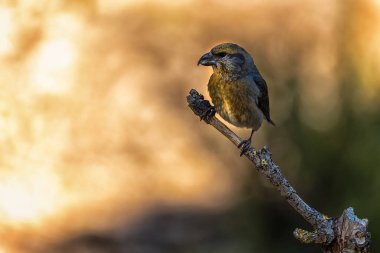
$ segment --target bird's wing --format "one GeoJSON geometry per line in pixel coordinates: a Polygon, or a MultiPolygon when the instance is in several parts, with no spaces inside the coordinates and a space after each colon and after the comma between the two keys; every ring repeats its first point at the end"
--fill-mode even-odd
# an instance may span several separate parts
{"type": "Polygon", "coordinates": [[[260,97],[259,95],[257,104],[260,109],[263,113],[267,120],[269,122],[273,125],[275,125],[275,123],[271,120],[270,115],[269,103],[268,90],[266,82],[262,77],[258,75],[254,75],[253,79],[260,91],[260,97]]]}

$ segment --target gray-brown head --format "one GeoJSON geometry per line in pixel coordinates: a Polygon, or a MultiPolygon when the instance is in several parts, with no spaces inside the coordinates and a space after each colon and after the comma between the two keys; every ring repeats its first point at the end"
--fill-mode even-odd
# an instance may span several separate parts
{"type": "Polygon", "coordinates": [[[244,77],[250,73],[254,72],[256,68],[252,58],[248,52],[237,44],[229,43],[223,43],[218,45],[211,49],[211,51],[205,54],[199,59],[198,64],[206,66],[212,66],[214,73],[224,79],[238,79],[244,77]]]}

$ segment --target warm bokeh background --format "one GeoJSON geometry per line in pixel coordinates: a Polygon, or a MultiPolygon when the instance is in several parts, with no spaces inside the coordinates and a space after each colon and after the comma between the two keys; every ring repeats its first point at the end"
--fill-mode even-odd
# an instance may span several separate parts
{"type": "MultiPolygon", "coordinates": [[[[254,146],[259,147],[267,144],[284,173],[302,196],[315,208],[332,216],[338,216],[347,206],[353,206],[358,216],[369,218],[373,241],[373,252],[379,251],[380,222],[380,0],[304,1],[255,0],[214,1],[192,0],[177,1],[99,0],[1,0],[0,8],[0,253],[44,252],[55,253],[119,252],[132,253],[172,253],[320,252],[318,246],[302,245],[292,237],[294,227],[310,228],[253,168],[225,138],[196,118],[187,107],[185,97],[191,87],[207,94],[206,84],[212,70],[195,66],[199,57],[219,42],[228,41],[240,44],[250,51],[269,86],[273,119],[277,124],[276,129],[267,124],[255,135],[254,146]]],[[[245,138],[250,131],[232,128],[245,138]]]]}

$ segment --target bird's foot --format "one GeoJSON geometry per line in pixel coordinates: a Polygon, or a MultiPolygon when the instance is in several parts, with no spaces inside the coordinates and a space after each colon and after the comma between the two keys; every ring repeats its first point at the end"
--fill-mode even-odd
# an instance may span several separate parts
{"type": "Polygon", "coordinates": [[[208,123],[215,114],[216,112],[214,107],[212,106],[201,115],[200,114],[200,119],[201,121],[204,120],[208,123]]]}
{"type": "Polygon", "coordinates": [[[238,146],[238,148],[241,148],[242,146],[241,154],[240,152],[240,157],[248,152],[251,148],[251,140],[250,138],[246,140],[243,140],[238,146]]]}

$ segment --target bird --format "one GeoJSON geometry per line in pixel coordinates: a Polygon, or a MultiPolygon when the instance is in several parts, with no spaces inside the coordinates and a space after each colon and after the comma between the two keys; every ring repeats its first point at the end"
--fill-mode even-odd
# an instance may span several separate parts
{"type": "Polygon", "coordinates": [[[260,128],[264,119],[271,124],[275,125],[270,116],[268,89],[266,82],[257,68],[251,55],[245,49],[238,45],[233,43],[223,43],[214,47],[199,59],[198,65],[211,66],[213,71],[208,83],[208,91],[214,106],[202,117],[210,117],[217,113],[226,121],[237,127],[246,128],[250,128],[251,132],[250,136],[239,144],[237,148],[242,148],[240,156],[246,153],[251,147],[253,134],[260,128]]]}

